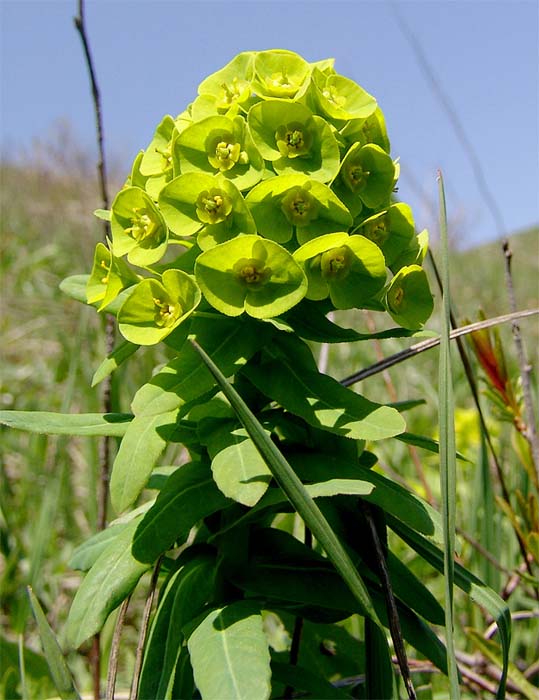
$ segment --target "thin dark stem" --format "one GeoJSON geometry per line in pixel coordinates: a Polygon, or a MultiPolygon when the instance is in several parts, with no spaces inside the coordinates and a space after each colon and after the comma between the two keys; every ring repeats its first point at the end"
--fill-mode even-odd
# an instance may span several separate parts
{"type": "Polygon", "coordinates": [[[386,555],[373,516],[370,504],[360,500],[360,506],[366,519],[376,554],[380,578],[385,599],[390,632],[401,673],[409,700],[415,700],[416,694],[411,677],[396,603],[387,566],[386,555]]]}
{"type": "MultiPolygon", "coordinates": [[[[290,665],[295,666],[298,664],[300,647],[304,623],[304,618],[298,615],[295,619],[293,634],[290,651],[289,661],[290,665]]],[[[311,530],[305,527],[304,541],[306,546],[310,548],[312,547],[312,534],[311,530]]],[[[293,693],[293,686],[287,686],[283,694],[283,700],[291,700],[293,693]]]]}
{"type": "MultiPolygon", "coordinates": [[[[522,389],[526,416],[526,429],[524,436],[530,445],[531,449],[533,463],[539,481],[539,438],[537,434],[534,408],[530,383],[530,379],[531,365],[528,363],[519,325],[513,320],[512,325],[513,338],[516,347],[522,385],[522,389]]],[[[510,309],[512,312],[516,310],[516,301],[511,269],[512,255],[508,240],[504,240],[502,245],[503,249],[505,265],[505,280],[508,293],[510,309]]]]}
{"type": "Polygon", "coordinates": [[[114,700],[114,694],[117,674],[119,654],[120,642],[122,632],[126,615],[130,600],[130,596],[123,601],[120,608],[113,635],[110,654],[107,679],[106,700],[114,700]]]}
{"type": "MultiPolygon", "coordinates": [[[[88,71],[94,108],[98,153],[97,172],[102,204],[103,209],[109,209],[109,203],[106,166],[104,148],[104,135],[100,94],[85,24],[84,0],[78,0],[78,14],[74,19],[74,25],[80,37],[88,71]]],[[[107,521],[107,514],[108,492],[110,469],[110,453],[111,443],[109,437],[103,437],[99,444],[99,476],[97,496],[97,530],[105,529],[107,521]]],[[[100,694],[100,641],[97,634],[93,641],[92,656],[92,669],[95,700],[99,700],[100,694]]],[[[114,319],[109,315],[105,315],[105,349],[107,356],[111,352],[114,345],[114,319]]],[[[108,413],[112,412],[111,386],[111,379],[109,375],[103,382],[101,403],[103,412],[108,413]]],[[[103,237],[106,242],[110,238],[110,224],[103,220],[103,237]]]]}
{"type": "MultiPolygon", "coordinates": [[[[437,337],[424,340],[409,347],[345,378],[339,382],[344,386],[350,386],[354,384],[389,368],[401,362],[439,345],[440,339],[437,337]]],[[[528,317],[539,314],[539,308],[536,308],[503,315],[464,326],[451,331],[450,338],[453,339],[476,331],[494,326],[520,318],[528,317]]]]}
{"type": "Polygon", "coordinates": [[[129,697],[129,700],[135,700],[138,696],[138,690],[142,666],[143,654],[146,641],[150,617],[158,581],[162,558],[160,558],[156,564],[153,572],[149,591],[144,608],[140,633],[136,653],[132,684],[129,697]]]}

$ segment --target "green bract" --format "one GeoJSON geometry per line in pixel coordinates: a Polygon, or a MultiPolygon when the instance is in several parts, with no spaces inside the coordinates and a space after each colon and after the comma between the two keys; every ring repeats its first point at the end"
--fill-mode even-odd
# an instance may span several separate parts
{"type": "Polygon", "coordinates": [[[138,277],[122,259],[112,255],[109,248],[102,243],[98,243],[95,250],[92,271],[89,278],[86,289],[87,303],[94,304],[100,302],[99,311],[103,309],[115,299],[122,290],[138,282],[138,277]]]}
{"type": "Polygon", "coordinates": [[[395,167],[391,157],[377,145],[369,144],[362,146],[358,142],[350,148],[342,162],[338,176],[333,184],[333,188],[342,201],[347,205],[354,217],[361,212],[363,204],[372,209],[388,204],[394,183],[395,175],[395,167]]]}
{"type": "Polygon", "coordinates": [[[260,183],[247,195],[246,200],[254,218],[259,234],[283,244],[291,239],[295,228],[298,241],[302,242],[318,235],[348,228],[352,223],[352,218],[348,210],[331,190],[328,186],[304,176],[303,175],[282,175],[260,183]]]}
{"type": "Polygon", "coordinates": [[[339,122],[358,118],[364,119],[372,115],[376,109],[377,103],[374,97],[369,94],[353,81],[333,72],[325,73],[315,67],[312,74],[312,90],[317,106],[324,115],[339,122]]]}
{"type": "Polygon", "coordinates": [[[418,265],[410,265],[400,269],[392,280],[386,292],[385,301],[388,312],[397,323],[405,328],[414,329],[419,329],[431,315],[433,308],[433,300],[424,270],[418,265]]]}
{"type": "Polygon", "coordinates": [[[267,240],[255,235],[245,235],[218,245],[200,254],[195,265],[195,273],[196,279],[205,297],[214,308],[229,316],[238,316],[244,312],[256,318],[270,318],[278,316],[289,310],[303,298],[307,290],[307,281],[301,269],[290,253],[273,241],[267,240]]]}
{"type": "MultiPolygon", "coordinates": [[[[390,268],[399,256],[406,250],[415,239],[414,235],[415,231],[414,222],[411,209],[406,203],[398,203],[391,206],[386,210],[372,216],[365,220],[356,231],[376,243],[382,250],[386,259],[386,263],[390,268]]],[[[417,262],[416,257],[410,262],[417,262]]]]}
{"type": "Polygon", "coordinates": [[[112,205],[112,212],[111,223],[113,242],[113,253],[117,256],[122,256],[126,254],[129,262],[136,265],[146,266],[159,261],[166,251],[168,239],[168,230],[160,211],[146,192],[137,187],[127,187],[119,192],[112,205]]]}
{"type": "Polygon", "coordinates": [[[223,116],[210,116],[187,127],[179,136],[175,142],[174,157],[177,161],[177,167],[182,173],[201,171],[213,174],[220,173],[232,181],[241,191],[250,188],[262,178],[264,167],[263,159],[258,152],[251,139],[244,120],[240,115],[231,119],[223,116]]]}
{"type": "Polygon", "coordinates": [[[231,182],[221,175],[213,176],[202,173],[193,172],[180,175],[162,189],[158,202],[165,221],[172,232],[179,236],[190,236],[198,232],[197,241],[202,250],[229,239],[241,233],[256,233],[256,226],[251,214],[240,192],[231,182]]]}
{"type": "Polygon", "coordinates": [[[248,123],[253,139],[264,159],[271,162],[273,169],[279,174],[298,172],[306,174],[323,182],[328,182],[335,176],[339,168],[339,149],[337,141],[328,123],[320,117],[315,115],[305,106],[299,103],[292,103],[280,100],[268,100],[255,105],[249,110],[248,123]]]}
{"type": "Polygon", "coordinates": [[[313,300],[321,300],[330,297],[334,306],[339,309],[362,308],[366,302],[379,292],[384,285],[386,278],[385,262],[381,251],[375,244],[362,236],[350,236],[344,232],[321,236],[302,245],[294,254],[295,260],[302,264],[308,280],[308,289],[306,297],[313,300]]]}
{"type": "Polygon", "coordinates": [[[179,270],[168,270],[163,273],[161,280],[155,279],[145,279],[138,284],[123,304],[118,314],[119,328],[123,336],[131,342],[141,345],[153,345],[164,339],[168,335],[184,320],[193,312],[200,302],[201,298],[200,290],[191,276],[179,270]]]}
{"type": "Polygon", "coordinates": [[[198,89],[199,96],[193,104],[193,113],[199,110],[203,116],[218,113],[225,114],[234,109],[240,109],[246,112],[253,100],[251,84],[254,76],[254,52],[243,52],[238,55],[222,69],[207,77],[200,85],[198,89]]]}
{"type": "Polygon", "coordinates": [[[269,98],[292,99],[301,97],[309,85],[308,80],[310,76],[311,68],[305,60],[294,52],[283,50],[272,50],[255,53],[254,65],[255,73],[254,87],[257,95],[265,99],[269,98]]]}
{"type": "Polygon", "coordinates": [[[354,119],[347,122],[340,131],[341,137],[345,139],[348,145],[358,142],[362,145],[369,143],[376,144],[389,154],[390,148],[390,144],[387,133],[384,116],[381,109],[378,106],[370,117],[359,119],[354,119]]]}

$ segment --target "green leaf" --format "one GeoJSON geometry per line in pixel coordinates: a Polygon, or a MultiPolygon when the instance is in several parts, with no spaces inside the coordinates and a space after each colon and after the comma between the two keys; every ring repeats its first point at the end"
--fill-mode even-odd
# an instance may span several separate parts
{"type": "MultiPolygon", "coordinates": [[[[420,435],[405,432],[395,437],[402,442],[419,447],[433,453],[438,454],[440,449],[440,445],[436,440],[420,435]]],[[[471,462],[461,453],[456,450],[455,454],[458,459],[467,462],[471,462]]]]}
{"type": "Polygon", "coordinates": [[[265,700],[270,697],[271,685],[270,655],[260,613],[253,604],[245,602],[236,602],[211,612],[199,625],[191,635],[187,643],[193,668],[195,683],[204,700],[265,700]]]}
{"type": "Polygon", "coordinates": [[[74,598],[68,617],[66,631],[67,643],[76,649],[87,639],[101,630],[109,615],[133,590],[143,573],[149,568],[149,564],[144,564],[136,560],[131,553],[131,542],[139,520],[135,520],[129,524],[119,536],[113,540],[101,554],[84,579],[74,598]]]}
{"type": "Polygon", "coordinates": [[[90,278],[90,274],[77,274],[75,275],[71,275],[61,281],[59,287],[62,292],[71,298],[82,303],[86,304],[87,302],[86,290],[88,281],[90,278]]]}
{"type": "Polygon", "coordinates": [[[144,658],[139,687],[139,697],[155,700],[163,700],[178,696],[172,694],[173,686],[175,682],[175,671],[182,649],[184,639],[183,626],[200,614],[213,592],[216,564],[215,557],[209,553],[201,552],[196,555],[170,577],[165,590],[161,594],[157,610],[154,617],[145,649],[144,658]]]}
{"type": "MultiPolygon", "coordinates": [[[[505,601],[492,589],[462,566],[455,561],[454,568],[454,583],[462,590],[467,593],[472,600],[482,607],[496,620],[501,638],[503,669],[496,697],[500,699],[504,697],[509,659],[509,652],[511,637],[511,618],[509,609],[505,601]]],[[[398,535],[439,572],[444,573],[444,552],[413,529],[388,514],[387,519],[388,524],[398,535]]]]}
{"type": "Polygon", "coordinates": [[[413,331],[401,328],[394,328],[374,333],[360,333],[353,329],[343,328],[330,320],[321,312],[319,302],[315,302],[305,299],[285,315],[286,320],[301,338],[318,342],[336,343],[362,341],[364,340],[409,337],[413,335],[413,331]]]}
{"type": "Polygon", "coordinates": [[[250,507],[254,506],[260,499],[266,491],[272,476],[265,462],[247,433],[243,428],[232,429],[238,425],[234,422],[228,422],[218,430],[212,432],[208,439],[208,448],[212,461],[211,468],[215,482],[225,496],[250,507]]]}
{"type": "Polygon", "coordinates": [[[110,413],[104,414],[70,414],[34,411],[7,411],[0,411],[0,423],[12,428],[40,434],[55,434],[83,436],[103,436],[120,437],[125,434],[133,418],[131,414],[110,413]]]}
{"type": "Polygon", "coordinates": [[[111,502],[117,513],[121,513],[135,501],[146,484],[153,469],[167,442],[173,438],[176,427],[177,411],[172,411],[162,414],[150,416],[138,416],[134,418],[124,436],[114,462],[111,475],[110,488],[111,502]]]}
{"type": "MultiPolygon", "coordinates": [[[[445,199],[442,176],[438,173],[442,251],[442,289],[443,297],[442,328],[440,342],[438,394],[440,445],[440,474],[442,505],[442,517],[444,541],[445,624],[445,631],[448,659],[450,691],[451,697],[459,700],[460,694],[457,662],[454,645],[454,612],[453,608],[456,511],[456,456],[453,387],[450,348],[451,312],[449,273],[449,258],[445,199]]],[[[409,290],[404,283],[398,288],[403,290],[403,307],[399,308],[399,314],[406,313],[406,296],[408,292],[418,292],[415,281],[409,290]]],[[[420,274],[415,271],[407,274],[414,266],[401,268],[392,282],[404,273],[403,283],[408,278],[414,279],[420,274]]],[[[386,296],[390,305],[391,288],[386,296]]]]}
{"type": "Polygon", "coordinates": [[[194,345],[210,370],[241,421],[264,458],[277,482],[305,523],[309,527],[352,592],[365,614],[379,624],[379,621],[364,583],[345,550],[334,534],[320,510],[308,493],[292,468],[273,442],[267,436],[263,427],[237,392],[229,383],[210,357],[199,346],[194,345]]]}
{"type": "Polygon", "coordinates": [[[298,692],[298,697],[302,697],[305,692],[309,698],[324,698],[324,700],[336,700],[350,698],[350,695],[342,689],[336,687],[326,680],[303,666],[286,664],[273,661],[271,664],[272,674],[272,684],[281,683],[284,687],[291,686],[298,692]]]}
{"type": "Polygon", "coordinates": [[[366,619],[365,624],[365,659],[366,681],[365,693],[368,698],[375,698],[379,700],[397,700],[400,696],[394,692],[394,673],[386,634],[366,619]]]}
{"type": "Polygon", "coordinates": [[[95,386],[112,373],[132,355],[139,349],[139,345],[124,341],[116,348],[112,352],[99,366],[92,377],[92,387],[95,386]]]}
{"type": "Polygon", "coordinates": [[[127,523],[118,523],[108,526],[107,528],[96,533],[76,548],[69,561],[69,567],[76,570],[87,571],[91,568],[100,555],[118,536],[126,527],[127,523]]]}
{"type": "Polygon", "coordinates": [[[49,668],[55,685],[62,700],[80,700],[80,696],[75,687],[73,679],[55,635],[49,624],[37,598],[29,586],[27,590],[33,614],[37,623],[40,639],[49,668]]]}
{"type": "Polygon", "coordinates": [[[345,388],[329,376],[314,371],[302,371],[282,362],[276,360],[257,367],[247,365],[244,370],[245,374],[261,392],[278,403],[293,414],[301,417],[311,425],[353,439],[380,440],[403,432],[405,428],[404,420],[396,410],[370,401],[350,390],[345,388]]]}
{"type": "MultiPolygon", "coordinates": [[[[336,456],[305,451],[291,453],[288,457],[297,474],[304,480],[313,480],[319,482],[329,478],[355,478],[371,484],[374,488],[371,493],[364,495],[365,500],[373,503],[394,516],[414,530],[425,535],[437,543],[442,543],[442,527],[440,515],[426,502],[399,484],[371,469],[365,467],[358,463],[354,463],[336,456]]],[[[258,506],[263,506],[263,500],[258,506]]]]}
{"type": "Polygon", "coordinates": [[[178,468],[168,479],[153,505],[145,515],[135,533],[132,548],[133,555],[140,561],[152,563],[177,540],[180,544],[185,542],[192,527],[203,518],[227,506],[229,502],[217,488],[212,478],[209,468],[199,463],[189,463],[178,468]]]}
{"type": "MultiPolygon", "coordinates": [[[[143,385],[135,395],[132,406],[135,415],[154,415],[176,409],[204,394],[214,386],[215,382],[198,354],[188,341],[181,346],[177,357],[156,374],[149,383],[143,385]]],[[[267,324],[254,323],[247,319],[239,321],[235,319],[217,316],[210,324],[207,319],[193,319],[191,333],[198,343],[218,361],[226,376],[234,375],[251,356],[267,343],[274,330],[267,324]]]]}

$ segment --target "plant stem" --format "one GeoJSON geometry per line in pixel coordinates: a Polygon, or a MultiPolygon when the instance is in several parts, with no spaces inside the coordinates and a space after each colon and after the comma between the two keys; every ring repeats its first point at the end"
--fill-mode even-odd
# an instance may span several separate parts
{"type": "Polygon", "coordinates": [[[114,631],[111,647],[109,662],[107,679],[106,700],[114,700],[114,695],[118,665],[120,641],[126,615],[130,600],[130,596],[123,601],[120,608],[114,631]]]}

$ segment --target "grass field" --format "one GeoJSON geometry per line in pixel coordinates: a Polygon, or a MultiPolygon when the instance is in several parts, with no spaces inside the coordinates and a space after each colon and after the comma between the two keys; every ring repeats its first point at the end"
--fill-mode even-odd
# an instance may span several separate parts
{"type": "MultiPolygon", "coordinates": [[[[66,298],[57,287],[65,276],[90,270],[94,246],[103,234],[99,223],[90,213],[100,205],[91,169],[71,163],[67,172],[33,164],[2,165],[2,229],[0,238],[2,289],[2,381],[0,396],[2,409],[99,412],[99,390],[90,388],[92,374],[104,354],[103,326],[94,311],[66,298]]],[[[32,585],[60,636],[69,605],[80,578],[67,567],[73,548],[96,529],[97,446],[92,440],[49,438],[3,430],[0,539],[2,607],[1,617],[8,659],[20,637],[31,650],[40,651],[26,600],[25,585],[32,585]]],[[[457,446],[471,461],[459,463],[459,497],[457,521],[461,529],[498,557],[501,565],[511,571],[518,565],[519,553],[507,518],[499,508],[489,515],[482,495],[486,480],[479,475],[481,450],[478,427],[467,384],[455,354],[455,383],[457,402],[457,446]]],[[[509,312],[504,276],[504,263],[499,241],[452,255],[452,291],[458,320],[475,319],[481,307],[488,317],[509,312]]],[[[377,401],[425,399],[426,403],[407,414],[410,431],[436,437],[436,390],[437,350],[432,350],[390,370],[387,374],[364,381],[360,390],[377,401]]],[[[437,457],[392,441],[383,451],[382,465],[390,474],[425,496],[438,497],[437,457]]],[[[511,236],[515,292],[519,309],[539,307],[539,228],[511,236]]],[[[355,348],[331,347],[328,372],[339,378],[405,347],[410,341],[386,340],[355,348]]],[[[510,441],[511,426],[499,422],[491,410],[488,418],[512,494],[519,487],[525,494],[529,484],[510,441]]],[[[133,390],[149,375],[156,355],[149,349],[129,373],[119,372],[114,384],[116,407],[127,411],[133,390]]],[[[515,622],[513,658],[522,668],[539,658],[539,619],[515,622]]],[[[508,575],[499,571],[463,539],[460,558],[498,590],[504,587],[508,575]]],[[[520,323],[537,384],[539,332],[536,316],[520,323]]],[[[461,649],[468,648],[463,627],[483,627],[478,611],[457,603],[461,649]]],[[[511,596],[511,609],[523,611],[534,609],[524,585],[511,596]]],[[[85,659],[74,655],[69,659],[83,689],[90,685],[85,659]]],[[[512,373],[517,369],[510,327],[500,330],[512,373]]],[[[362,330],[377,322],[374,315],[350,314],[347,323],[362,330]]],[[[441,581],[429,572],[419,571],[424,579],[431,579],[436,596],[442,593],[441,581]]],[[[16,679],[11,671],[3,678],[4,691],[15,692],[16,679]]],[[[428,326],[437,329],[436,316],[428,326]]],[[[35,670],[36,679],[43,678],[42,671],[35,670]]]]}

